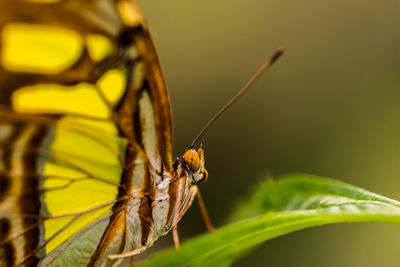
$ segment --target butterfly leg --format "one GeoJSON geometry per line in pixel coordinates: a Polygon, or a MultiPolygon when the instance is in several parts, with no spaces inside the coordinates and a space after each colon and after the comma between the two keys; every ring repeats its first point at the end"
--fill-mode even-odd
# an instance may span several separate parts
{"type": "Polygon", "coordinates": [[[112,254],[107,256],[104,260],[101,266],[101,267],[105,267],[107,263],[107,261],[112,260],[120,259],[125,258],[132,257],[136,255],[141,253],[142,252],[147,248],[146,246],[142,246],[142,247],[126,252],[119,254],[112,254]]]}
{"type": "Polygon", "coordinates": [[[172,227],[172,232],[174,245],[176,249],[179,249],[180,245],[178,229],[178,223],[182,217],[186,212],[193,202],[194,199],[198,190],[198,187],[194,185],[190,189],[188,200],[184,205],[176,218],[174,223],[172,227]]]}
{"type": "Polygon", "coordinates": [[[215,232],[215,229],[212,224],[205,206],[205,204],[204,200],[201,195],[199,190],[197,188],[196,192],[196,196],[198,201],[198,205],[203,218],[204,223],[206,228],[209,232],[215,232]]]}
{"type": "Polygon", "coordinates": [[[203,219],[206,229],[210,232],[215,232],[215,228],[213,227],[210,219],[207,212],[204,201],[201,195],[197,186],[195,185],[194,185],[190,188],[189,199],[184,206],[180,212],[173,226],[172,227],[172,232],[174,245],[176,249],[179,249],[180,245],[178,229],[178,223],[181,218],[186,212],[189,207],[190,207],[194,200],[194,197],[197,197],[198,203],[203,219]]]}
{"type": "Polygon", "coordinates": [[[132,256],[131,258],[130,256],[129,262],[129,266],[132,267],[134,266],[134,256],[132,256]]]}
{"type": "Polygon", "coordinates": [[[174,245],[175,249],[179,250],[180,246],[179,235],[178,228],[178,224],[175,224],[172,228],[172,232],[174,245]]]}

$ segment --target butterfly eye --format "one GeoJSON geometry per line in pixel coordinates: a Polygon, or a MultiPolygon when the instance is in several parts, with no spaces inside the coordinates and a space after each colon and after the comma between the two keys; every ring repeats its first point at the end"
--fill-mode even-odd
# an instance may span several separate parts
{"type": "Polygon", "coordinates": [[[186,151],[183,157],[187,167],[188,167],[191,172],[195,172],[199,169],[200,165],[200,158],[197,152],[193,150],[190,150],[186,151]]]}

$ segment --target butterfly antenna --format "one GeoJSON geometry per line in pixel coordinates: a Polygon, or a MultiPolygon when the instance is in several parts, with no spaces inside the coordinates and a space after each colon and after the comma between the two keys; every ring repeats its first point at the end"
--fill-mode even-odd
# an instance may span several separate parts
{"type": "Polygon", "coordinates": [[[191,148],[195,147],[194,146],[194,145],[203,134],[218,117],[219,117],[234,103],[257,81],[259,77],[269,69],[281,56],[284,53],[285,49],[284,47],[279,47],[268,61],[265,62],[259,69],[249,80],[238,92],[235,96],[220,109],[208,122],[194,139],[191,144],[191,148]]]}

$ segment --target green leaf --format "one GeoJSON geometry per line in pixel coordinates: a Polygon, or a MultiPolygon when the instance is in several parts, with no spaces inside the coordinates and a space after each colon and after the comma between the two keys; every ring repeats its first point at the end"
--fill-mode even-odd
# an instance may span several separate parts
{"type": "Polygon", "coordinates": [[[141,267],[162,266],[229,266],[232,257],[252,247],[275,237],[305,228],[327,224],[346,222],[380,222],[400,224],[400,202],[361,189],[335,180],[306,175],[291,175],[280,178],[277,182],[268,181],[261,184],[249,200],[241,206],[234,217],[241,218],[251,215],[255,217],[237,222],[218,229],[217,233],[205,234],[184,243],[179,251],[169,249],[154,256],[137,266],[141,267]]]}
{"type": "Polygon", "coordinates": [[[350,204],[358,204],[372,202],[384,203],[400,207],[400,202],[365,190],[336,180],[309,175],[301,174],[291,174],[278,177],[276,180],[269,179],[261,183],[249,199],[239,206],[232,217],[234,222],[239,218],[244,218],[273,211],[318,210],[332,208],[332,209],[345,208],[350,208],[350,204]]]}

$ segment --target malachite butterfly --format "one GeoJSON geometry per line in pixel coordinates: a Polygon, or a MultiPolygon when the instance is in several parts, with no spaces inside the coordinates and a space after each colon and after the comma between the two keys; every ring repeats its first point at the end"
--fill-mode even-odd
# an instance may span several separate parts
{"type": "MultiPolygon", "coordinates": [[[[0,242],[0,266],[116,266],[124,259],[138,254],[150,246],[161,236],[173,230],[174,244],[178,246],[177,224],[197,195],[207,230],[213,230],[197,187],[198,183],[206,181],[208,177],[205,167],[203,142],[198,149],[187,150],[181,158],[172,159],[172,133],[170,104],[156,51],[141,11],[133,0],[3,0],[0,4],[0,242]]],[[[206,125],[192,143],[191,148],[201,134],[267,70],[284,52],[279,49],[226,105],[206,125]]]]}
{"type": "Polygon", "coordinates": [[[3,0],[0,4],[1,63],[0,72],[0,266],[87,266],[116,265],[120,260],[105,260],[108,255],[127,253],[132,256],[152,245],[157,238],[165,234],[177,223],[191,203],[196,193],[196,184],[205,180],[208,176],[204,166],[204,151],[202,146],[197,150],[189,150],[182,159],[172,160],[172,140],[170,105],[157,55],[146,24],[136,3],[131,0],[3,0]]]}

